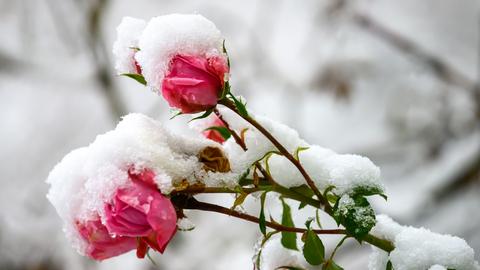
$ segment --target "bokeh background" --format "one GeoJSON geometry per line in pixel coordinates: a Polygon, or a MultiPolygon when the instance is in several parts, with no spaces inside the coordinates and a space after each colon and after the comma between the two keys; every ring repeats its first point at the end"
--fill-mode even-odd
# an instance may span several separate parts
{"type": "MultiPolygon", "coordinates": [[[[345,153],[368,155],[382,170],[382,177],[387,187],[388,201],[373,200],[376,211],[388,214],[401,223],[427,227],[437,232],[457,235],[466,239],[480,256],[480,136],[479,43],[479,0],[359,0],[355,1],[339,0],[215,0],[135,0],[0,0],[0,269],[252,269],[253,246],[259,235],[256,225],[209,213],[191,213],[190,217],[197,226],[192,232],[178,234],[163,256],[154,256],[158,266],[136,259],[133,252],[101,263],[82,258],[71,249],[62,233],[60,220],[45,197],[48,187],[44,182],[50,169],[70,150],[91,143],[96,135],[112,129],[123,115],[129,112],[142,112],[180,130],[186,119],[168,120],[171,113],[162,99],[129,79],[114,76],[111,47],[116,35],[115,28],[123,16],[132,16],[144,19],[168,13],[200,13],[215,22],[225,36],[232,63],[232,83],[236,93],[246,96],[250,109],[283,122],[298,130],[307,141],[345,153]]],[[[366,269],[369,250],[351,241],[338,252],[338,261],[347,269],[366,269]]],[[[230,205],[232,197],[203,198],[230,205]]],[[[246,204],[247,211],[256,211],[254,199],[246,204]]],[[[326,238],[327,246],[332,247],[334,239],[326,238]]]]}

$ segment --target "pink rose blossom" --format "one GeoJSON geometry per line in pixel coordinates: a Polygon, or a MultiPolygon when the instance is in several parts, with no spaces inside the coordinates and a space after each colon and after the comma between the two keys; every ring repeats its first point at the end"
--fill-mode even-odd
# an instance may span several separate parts
{"type": "Polygon", "coordinates": [[[139,238],[137,253],[137,257],[144,257],[148,246],[162,253],[177,230],[176,223],[177,218],[175,209],[170,200],[161,194],[156,187],[153,180],[155,176],[152,171],[146,170],[140,173],[135,173],[129,170],[129,176],[132,181],[131,185],[117,190],[111,203],[105,205],[106,219],[106,227],[111,234],[135,238],[139,238]]]}
{"type": "Polygon", "coordinates": [[[209,139],[217,142],[223,144],[221,143],[225,142],[225,138],[216,130],[212,129],[208,129],[208,128],[213,127],[225,127],[225,125],[223,121],[215,115],[214,114],[214,119],[212,119],[211,124],[210,122],[208,126],[206,131],[205,129],[202,133],[204,136],[205,137],[209,139]]]}
{"type": "Polygon", "coordinates": [[[166,99],[170,106],[180,109],[184,113],[195,113],[207,110],[215,106],[223,90],[225,74],[228,73],[229,68],[224,57],[218,56],[208,58],[197,56],[176,55],[171,61],[169,71],[165,76],[162,83],[162,96],[166,99]]]}
{"type": "Polygon", "coordinates": [[[142,74],[142,70],[140,65],[139,64],[135,59],[134,61],[135,69],[137,74],[141,75],[142,74]]]}
{"type": "Polygon", "coordinates": [[[97,260],[102,260],[119,255],[134,249],[137,247],[137,242],[135,238],[119,236],[114,237],[108,232],[106,227],[101,222],[99,216],[97,219],[84,222],[77,221],[76,223],[77,229],[82,238],[87,242],[87,246],[85,252],[86,255],[91,258],[97,260]]]}

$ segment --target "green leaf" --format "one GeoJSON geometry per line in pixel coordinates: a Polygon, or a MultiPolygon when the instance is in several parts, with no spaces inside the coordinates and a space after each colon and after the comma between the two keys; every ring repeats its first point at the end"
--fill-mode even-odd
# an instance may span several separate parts
{"type": "Polygon", "coordinates": [[[351,197],[362,196],[366,196],[379,195],[385,199],[386,200],[387,200],[387,196],[382,192],[385,192],[381,188],[373,186],[359,186],[355,188],[354,188],[352,192],[350,194],[351,197]]]}
{"type": "Polygon", "coordinates": [[[209,130],[213,130],[217,131],[221,135],[223,139],[228,140],[231,136],[230,130],[228,128],[221,126],[211,126],[213,127],[206,128],[205,131],[209,130]]]}
{"type": "Polygon", "coordinates": [[[361,196],[353,197],[353,198],[347,195],[343,195],[340,199],[338,199],[333,208],[333,216],[338,223],[343,225],[349,234],[354,237],[359,241],[362,242],[362,237],[369,233],[369,232],[376,223],[375,214],[373,209],[367,199],[361,196]]]}
{"type": "Polygon", "coordinates": [[[230,69],[230,61],[227,50],[225,44],[226,40],[224,38],[223,42],[222,47],[223,45],[223,53],[225,53],[227,57],[227,64],[230,69]]]}
{"type": "Polygon", "coordinates": [[[311,188],[304,184],[304,185],[299,186],[297,187],[293,187],[289,189],[304,196],[310,198],[314,196],[314,192],[311,189],[311,188]]]}
{"type": "Polygon", "coordinates": [[[267,192],[263,192],[265,193],[262,193],[260,199],[261,197],[261,209],[259,217],[259,224],[260,230],[264,236],[265,234],[266,236],[266,223],[264,209],[265,201],[267,192]]]}
{"type": "Polygon", "coordinates": [[[132,46],[130,47],[128,47],[136,52],[140,51],[141,49],[138,47],[132,46]]]}
{"type": "Polygon", "coordinates": [[[388,261],[386,266],[386,270],[393,270],[393,267],[391,261],[388,261]]]}
{"type": "MultiPolygon", "coordinates": [[[[282,235],[281,240],[282,245],[287,249],[298,250],[296,241],[297,237],[296,233],[294,232],[284,232],[284,231],[280,234],[282,235]]],[[[291,210],[288,204],[282,199],[283,212],[282,215],[282,225],[289,227],[295,227],[291,214],[291,210]]]]}
{"type": "Polygon", "coordinates": [[[242,204],[243,204],[243,203],[249,194],[249,193],[242,192],[238,194],[237,195],[237,196],[233,204],[232,209],[234,209],[238,206],[242,204]]]}
{"type": "Polygon", "coordinates": [[[304,151],[309,149],[309,147],[298,147],[295,151],[294,156],[296,160],[299,160],[299,153],[302,151],[304,151]]]}
{"type": "Polygon", "coordinates": [[[312,218],[308,218],[305,223],[306,228],[309,229],[310,229],[311,225],[311,223],[312,223],[314,219],[312,218]]]}
{"type": "Polygon", "coordinates": [[[338,265],[332,260],[329,260],[323,265],[322,270],[343,270],[343,268],[338,265]]]}
{"type": "Polygon", "coordinates": [[[245,104],[240,100],[236,98],[233,94],[230,94],[230,96],[234,103],[239,113],[242,117],[248,117],[248,112],[246,108],[246,104],[245,104]]]}
{"type": "Polygon", "coordinates": [[[316,209],[316,214],[315,219],[318,227],[321,228],[322,228],[321,221],[320,223],[320,218],[319,209],[316,209]]]}
{"type": "Polygon", "coordinates": [[[212,108],[207,110],[203,113],[203,114],[190,120],[189,122],[193,122],[191,121],[202,119],[207,117],[212,113],[214,109],[212,108]]]}
{"type": "Polygon", "coordinates": [[[298,210],[302,209],[303,208],[308,205],[308,204],[304,202],[300,202],[299,207],[298,205],[298,210]]]}
{"type": "Polygon", "coordinates": [[[232,94],[230,93],[230,89],[231,89],[229,81],[226,81],[224,84],[224,85],[220,99],[221,100],[225,98],[228,94],[232,94]]]}
{"type": "Polygon", "coordinates": [[[147,84],[145,79],[142,75],[134,73],[124,73],[119,75],[124,76],[131,78],[144,85],[145,87],[146,85],[147,84]]]}
{"type": "Polygon", "coordinates": [[[178,111],[174,111],[173,117],[172,115],[169,120],[171,120],[177,117],[178,116],[183,114],[179,109],[178,111]]]}
{"type": "Polygon", "coordinates": [[[307,262],[311,264],[312,265],[319,265],[324,261],[325,251],[324,245],[316,233],[309,229],[306,233],[305,239],[305,243],[303,249],[303,254],[307,262]]]}

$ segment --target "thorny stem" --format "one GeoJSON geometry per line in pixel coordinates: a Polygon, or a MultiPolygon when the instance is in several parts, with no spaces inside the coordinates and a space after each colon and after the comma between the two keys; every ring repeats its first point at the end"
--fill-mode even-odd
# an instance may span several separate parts
{"type": "Polygon", "coordinates": [[[237,109],[234,103],[227,98],[223,98],[219,103],[225,106],[236,113],[241,117],[251,124],[256,128],[283,154],[299,171],[305,179],[308,185],[312,190],[317,197],[320,203],[324,206],[324,210],[329,214],[332,215],[332,210],[330,205],[326,199],[321,193],[315,185],[312,179],[308,174],[301,164],[276,138],[259,123],[251,117],[247,115],[242,115],[237,109]]]}
{"type": "Polygon", "coordinates": [[[234,130],[230,128],[230,126],[227,121],[226,121],[216,107],[214,110],[213,110],[215,114],[225,126],[225,127],[231,134],[237,144],[245,151],[247,150],[247,148],[244,142],[240,137],[234,130]]]}
{"type": "MultiPolygon", "coordinates": [[[[251,117],[240,113],[233,102],[226,98],[224,98],[218,103],[225,106],[237,114],[256,128],[294,165],[299,171],[305,179],[307,183],[317,197],[318,201],[304,196],[280,185],[273,185],[271,190],[273,190],[281,194],[286,197],[300,201],[315,207],[319,208],[323,205],[326,213],[332,216],[333,212],[331,206],[326,198],[321,193],[315,185],[313,181],[301,164],[276,138],[259,123],[251,117]]],[[[391,252],[394,248],[393,243],[387,240],[379,238],[371,234],[368,234],[362,238],[362,240],[387,252],[391,252]]],[[[249,220],[250,221],[258,223],[259,220],[255,217],[249,215],[248,219],[242,214],[230,209],[219,206],[215,206],[214,208],[208,209],[200,209],[203,210],[217,212],[249,220]]],[[[202,207],[209,208],[209,204],[202,203],[198,202],[202,207]]],[[[349,236],[345,230],[342,230],[344,235],[349,236]]],[[[299,232],[303,232],[306,230],[301,228],[299,232]]],[[[271,228],[271,223],[265,224],[271,228]]],[[[326,230],[317,230],[314,232],[324,231],[326,230]]],[[[274,226],[279,226],[275,222],[274,226]]],[[[341,230],[335,230],[338,232],[341,230]]]]}
{"type": "MultiPolygon", "coordinates": [[[[241,138],[234,130],[230,128],[230,126],[226,120],[224,119],[222,115],[217,108],[213,108],[215,109],[213,110],[215,114],[225,126],[225,127],[231,134],[237,144],[245,151],[249,150],[248,149],[245,143],[241,138]]],[[[268,172],[263,168],[259,162],[255,162],[255,166],[262,174],[268,180],[273,184],[277,184],[268,172]]]]}
{"type": "MultiPolygon", "coordinates": [[[[202,210],[204,211],[215,212],[231,216],[255,223],[259,224],[260,220],[257,217],[247,214],[235,211],[235,210],[217,205],[198,201],[192,197],[185,197],[176,202],[181,207],[184,209],[202,210]]],[[[307,231],[307,229],[294,227],[290,227],[282,225],[278,223],[269,221],[265,221],[266,226],[278,231],[290,232],[303,233],[307,231]]],[[[312,230],[318,234],[346,234],[346,230],[342,229],[324,229],[320,230],[312,230]]]]}
{"type": "MultiPolygon", "coordinates": [[[[250,188],[242,188],[241,192],[249,194],[260,191],[273,191],[278,193],[285,197],[310,205],[317,208],[320,202],[312,198],[307,197],[301,194],[287,188],[283,187],[279,185],[263,185],[263,184],[256,187],[250,188]]],[[[188,194],[192,195],[202,193],[238,193],[240,192],[231,189],[220,187],[208,187],[196,186],[192,186],[182,190],[176,190],[171,193],[172,195],[183,194],[188,194]]]]}
{"type": "MultiPolygon", "coordinates": [[[[184,196],[177,196],[172,198],[172,200],[179,208],[185,209],[200,210],[219,213],[231,216],[258,224],[260,221],[257,217],[242,213],[236,211],[228,208],[213,204],[198,201],[192,197],[184,196]]],[[[393,244],[389,241],[379,238],[369,234],[363,238],[363,240],[387,252],[391,252],[394,248],[393,244]]],[[[266,221],[265,225],[275,230],[280,231],[302,233],[306,232],[308,229],[285,226],[274,222],[266,221]]],[[[346,230],[342,229],[316,229],[318,230],[311,230],[317,234],[333,234],[348,235],[346,230]]]]}

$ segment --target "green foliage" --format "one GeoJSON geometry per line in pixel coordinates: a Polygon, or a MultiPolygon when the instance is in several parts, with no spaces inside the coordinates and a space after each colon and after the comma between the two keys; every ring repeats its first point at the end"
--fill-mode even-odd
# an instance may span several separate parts
{"type": "MultiPolygon", "coordinates": [[[[297,245],[297,241],[296,243],[297,236],[295,232],[282,232],[281,235],[282,235],[281,240],[282,245],[287,249],[298,250],[297,245]]],[[[293,227],[295,226],[291,215],[291,210],[288,204],[282,199],[283,212],[282,215],[282,225],[289,227],[293,227]]]]}
{"type": "Polygon", "coordinates": [[[386,270],[393,270],[393,267],[391,261],[388,261],[386,266],[386,270]]]}
{"type": "Polygon", "coordinates": [[[223,53],[225,53],[227,58],[227,64],[230,69],[230,61],[227,50],[225,44],[226,40],[224,38],[222,46],[223,48],[223,53]]]}
{"type": "Polygon", "coordinates": [[[224,140],[228,140],[231,136],[231,133],[229,129],[225,127],[221,126],[213,126],[205,129],[206,130],[213,130],[217,131],[221,135],[224,140]]]}
{"type": "Polygon", "coordinates": [[[348,195],[344,195],[337,201],[333,208],[333,216],[338,224],[342,224],[345,228],[349,234],[361,242],[363,236],[369,233],[371,229],[375,224],[375,214],[373,209],[367,199],[362,196],[349,197],[348,195]]]}
{"type": "Polygon", "coordinates": [[[266,223],[264,209],[265,201],[267,192],[263,192],[261,196],[261,208],[259,218],[259,226],[260,230],[265,237],[266,234],[266,223]]]}
{"type": "Polygon", "coordinates": [[[213,112],[214,108],[209,108],[211,109],[206,110],[203,114],[190,120],[189,122],[191,122],[197,120],[202,119],[207,117],[213,112]]]}
{"type": "Polygon", "coordinates": [[[229,92],[229,96],[234,103],[236,108],[237,109],[239,114],[243,117],[245,117],[245,118],[249,116],[246,107],[246,103],[245,103],[240,99],[239,99],[229,92]]]}
{"type": "Polygon", "coordinates": [[[147,83],[145,79],[141,74],[131,73],[124,73],[119,75],[124,76],[131,78],[135,80],[141,84],[145,86],[146,86],[147,83]]]}
{"type": "Polygon", "coordinates": [[[355,188],[354,188],[352,192],[350,194],[351,197],[364,196],[380,195],[382,197],[386,200],[387,200],[387,196],[383,193],[383,190],[377,187],[371,186],[360,186],[355,188]]]}
{"type": "Polygon", "coordinates": [[[182,115],[183,113],[179,110],[175,110],[174,109],[173,114],[170,118],[170,120],[171,120],[177,117],[178,116],[182,115]]]}
{"type": "Polygon", "coordinates": [[[309,147],[298,147],[295,151],[294,156],[296,160],[299,160],[299,153],[302,151],[304,151],[309,149],[309,147]]]}
{"type": "Polygon", "coordinates": [[[325,250],[324,246],[322,242],[318,236],[314,231],[310,229],[310,225],[312,221],[312,218],[306,222],[307,230],[304,235],[305,243],[303,249],[303,254],[307,262],[313,265],[319,265],[324,262],[325,256],[325,250]]]}
{"type": "MultiPolygon", "coordinates": [[[[314,195],[313,191],[306,185],[300,185],[302,186],[294,187],[290,188],[290,190],[302,195],[309,198],[312,198],[314,195]]],[[[304,208],[307,204],[308,203],[302,202],[299,205],[298,209],[300,209],[304,208]]]]}
{"type": "Polygon", "coordinates": [[[327,260],[322,267],[322,270],[343,270],[343,268],[338,265],[332,260],[327,260]]]}
{"type": "Polygon", "coordinates": [[[238,206],[242,204],[244,204],[243,203],[248,195],[250,194],[245,192],[244,192],[241,187],[238,187],[238,193],[232,207],[232,209],[234,209],[238,206]]]}

